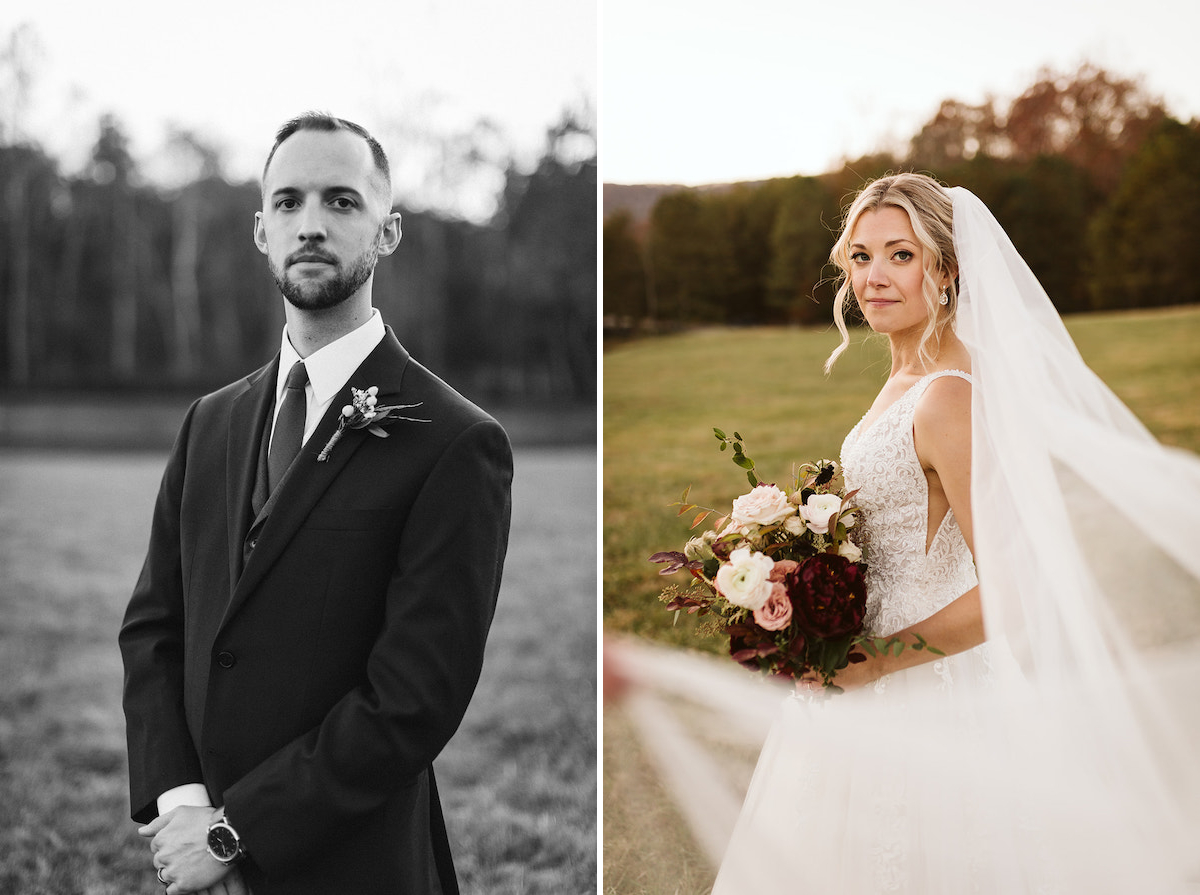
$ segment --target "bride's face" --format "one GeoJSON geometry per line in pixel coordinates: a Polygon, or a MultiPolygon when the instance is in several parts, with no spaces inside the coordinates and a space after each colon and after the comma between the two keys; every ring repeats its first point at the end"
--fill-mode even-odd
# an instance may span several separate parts
{"type": "Polygon", "coordinates": [[[849,242],[852,288],[860,309],[868,323],[876,332],[893,335],[914,329],[923,330],[928,318],[928,306],[922,294],[924,274],[924,251],[916,236],[907,213],[896,207],[886,206],[877,210],[864,212],[858,220],[849,242]]]}

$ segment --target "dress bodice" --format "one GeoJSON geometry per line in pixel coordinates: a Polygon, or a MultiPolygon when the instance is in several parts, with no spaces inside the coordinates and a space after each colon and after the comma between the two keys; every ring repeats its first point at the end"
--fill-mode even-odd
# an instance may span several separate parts
{"type": "Polygon", "coordinates": [[[847,490],[859,489],[855,500],[861,510],[862,542],[868,567],[866,630],[885,637],[931,615],[976,585],[975,567],[952,510],[947,511],[926,551],[928,527],[928,483],[914,446],[913,423],[916,406],[931,382],[947,374],[970,380],[969,375],[956,369],[933,372],[920,379],[865,430],[861,420],[846,437],[841,454],[847,490]]]}

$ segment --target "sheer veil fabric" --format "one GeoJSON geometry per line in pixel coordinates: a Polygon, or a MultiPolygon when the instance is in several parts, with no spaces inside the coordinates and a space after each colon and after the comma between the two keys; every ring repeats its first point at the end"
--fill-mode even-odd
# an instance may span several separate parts
{"type": "MultiPolygon", "coordinates": [[[[956,330],[972,354],[972,491],[975,561],[988,636],[981,661],[965,653],[952,689],[934,663],[899,673],[884,692],[870,687],[813,706],[788,697],[773,723],[723,861],[715,892],[963,893],[1200,893],[1200,778],[1195,745],[1200,726],[1200,459],[1160,445],[1083,361],[1045,292],[984,204],[964,188],[951,188],[959,277],[956,330]]],[[[656,708],[688,695],[688,684],[663,671],[664,662],[631,654],[617,657],[644,692],[667,692],[656,708]]],[[[742,674],[745,697],[728,696],[725,726],[745,725],[748,707],[763,705],[763,691],[742,674]]],[[[704,815],[695,795],[707,774],[673,784],[682,812],[704,815]]],[[[713,672],[688,672],[693,702],[697,692],[731,694],[713,672]]],[[[675,739],[670,760],[677,765],[686,743],[675,739]]],[[[693,737],[691,749],[704,751],[704,737],[693,737]]]]}
{"type": "Polygon", "coordinates": [[[974,546],[988,637],[1007,641],[1030,686],[1000,713],[1053,744],[1092,793],[1102,793],[1113,822],[1100,826],[1113,842],[1094,841],[1134,856],[1151,873],[1161,871],[1157,892],[1200,890],[1200,793],[1195,756],[1185,725],[1194,722],[1200,660],[1200,460],[1160,444],[1083,361],[1047,295],[984,203],[964,188],[951,188],[955,242],[960,268],[957,332],[971,352],[975,382],[972,399],[974,546]]]}

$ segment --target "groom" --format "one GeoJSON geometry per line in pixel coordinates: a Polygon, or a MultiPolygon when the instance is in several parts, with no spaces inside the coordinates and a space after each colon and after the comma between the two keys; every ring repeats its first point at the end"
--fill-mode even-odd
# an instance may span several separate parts
{"type": "Polygon", "coordinates": [[[155,507],[148,553],[121,627],[132,811],[152,849],[154,868],[169,895],[193,891],[259,895],[453,893],[458,890],[431,764],[458,726],[477,682],[499,586],[509,527],[511,451],[502,427],[410,357],[371,305],[376,259],[394,252],[401,238],[399,214],[392,212],[388,161],[379,143],[357,124],[312,112],[283,125],[263,171],[263,209],[255,215],[254,236],[285,299],[286,326],[279,353],[266,367],[192,404],[169,460],[155,507]]]}

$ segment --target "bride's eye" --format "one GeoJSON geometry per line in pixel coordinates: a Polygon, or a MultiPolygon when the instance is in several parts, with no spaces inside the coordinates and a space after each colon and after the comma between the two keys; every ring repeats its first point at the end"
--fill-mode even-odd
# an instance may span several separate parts
{"type": "Polygon", "coordinates": [[[850,260],[855,263],[866,263],[869,259],[865,252],[857,252],[850,255],[850,260]]]}
{"type": "Polygon", "coordinates": [[[912,252],[905,250],[900,250],[894,254],[893,258],[898,261],[904,262],[909,260],[914,256],[912,252]]]}

